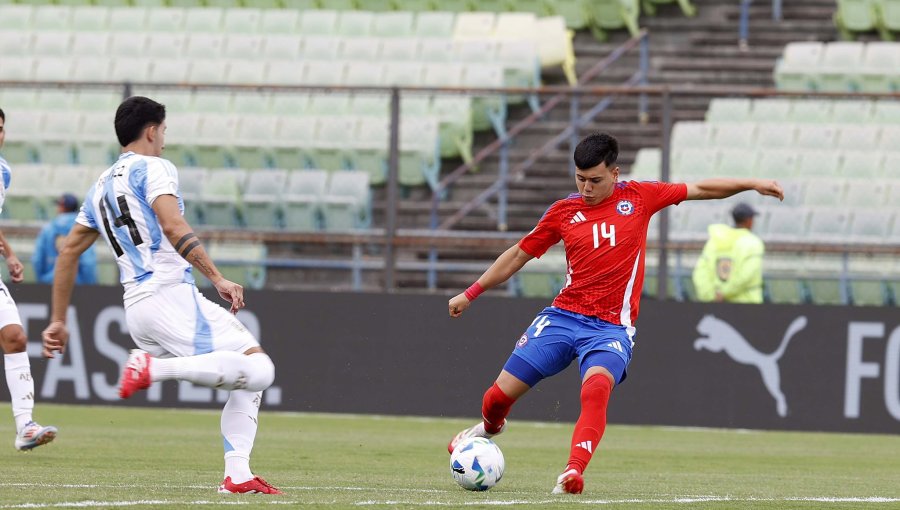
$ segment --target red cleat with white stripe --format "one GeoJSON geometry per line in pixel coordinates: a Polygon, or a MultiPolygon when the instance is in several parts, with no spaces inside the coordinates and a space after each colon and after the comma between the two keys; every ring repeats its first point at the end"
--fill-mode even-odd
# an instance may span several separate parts
{"type": "Polygon", "coordinates": [[[584,480],[582,474],[575,469],[570,469],[562,473],[558,478],[557,483],[552,492],[554,494],[562,494],[567,493],[574,494],[578,494],[582,493],[584,486],[584,480]]]}
{"type": "Polygon", "coordinates": [[[271,485],[259,476],[256,476],[248,481],[243,483],[237,484],[232,483],[231,478],[227,476],[218,489],[218,493],[229,494],[270,494],[281,495],[283,492],[271,485]]]}
{"type": "Polygon", "coordinates": [[[128,398],[137,391],[149,388],[152,382],[150,372],[151,357],[148,352],[138,349],[132,349],[123,371],[121,380],[119,384],[119,394],[120,398],[124,399],[128,398]]]}

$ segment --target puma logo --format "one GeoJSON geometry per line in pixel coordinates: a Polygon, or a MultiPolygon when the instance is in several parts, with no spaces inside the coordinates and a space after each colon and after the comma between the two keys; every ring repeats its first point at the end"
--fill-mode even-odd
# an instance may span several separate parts
{"type": "Polygon", "coordinates": [[[694,343],[695,351],[704,349],[714,352],[724,352],[737,363],[756,366],[759,370],[765,387],[772,396],[776,403],[776,410],[779,416],[786,417],[788,408],[787,401],[780,387],[780,371],[778,362],[783,355],[790,340],[807,325],[807,318],[803,316],[797,317],[788,327],[779,346],[774,352],[766,354],[758,351],[730,324],[712,315],[705,315],[697,325],[697,332],[706,336],[697,339],[694,343]]]}

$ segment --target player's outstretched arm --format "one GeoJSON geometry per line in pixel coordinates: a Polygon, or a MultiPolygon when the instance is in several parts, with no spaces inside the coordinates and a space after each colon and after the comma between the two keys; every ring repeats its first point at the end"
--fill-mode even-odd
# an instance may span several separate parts
{"type": "Polygon", "coordinates": [[[450,317],[459,317],[462,313],[481,292],[507,281],[510,277],[522,268],[533,257],[524,251],[516,244],[511,247],[501,254],[482,276],[467,290],[451,299],[448,304],[450,317]]]}
{"type": "Polygon", "coordinates": [[[231,312],[235,313],[244,307],[243,286],[225,279],[216,267],[190,226],[182,216],[178,207],[177,198],[173,195],[166,194],[158,197],[154,200],[152,205],[164,234],[177,252],[211,281],[222,298],[231,303],[231,312]]]}
{"type": "Polygon", "coordinates": [[[97,239],[99,232],[76,222],[67,237],[56,261],[52,291],[50,323],[42,333],[43,347],[43,355],[48,358],[53,358],[55,352],[63,353],[68,339],[68,333],[65,321],[77,272],[79,258],[97,239]]]}
{"type": "Polygon", "coordinates": [[[687,184],[687,200],[702,200],[726,198],[743,191],[754,190],[761,194],[775,197],[780,200],[784,199],[783,190],[775,180],[756,179],[710,178],[687,184]]]}

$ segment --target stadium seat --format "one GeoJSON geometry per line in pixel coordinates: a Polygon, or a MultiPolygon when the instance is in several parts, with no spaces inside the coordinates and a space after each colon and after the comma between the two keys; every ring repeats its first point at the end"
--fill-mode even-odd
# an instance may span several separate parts
{"type": "Polygon", "coordinates": [[[366,37],[372,34],[373,25],[375,18],[375,14],[371,12],[365,11],[346,10],[339,12],[335,35],[346,37],[366,37]]]}
{"type": "Polygon", "coordinates": [[[883,177],[883,162],[885,154],[879,151],[865,150],[847,150],[840,153],[840,168],[838,172],[840,176],[854,180],[862,178],[861,182],[868,182],[868,178],[879,178],[883,177]]]}
{"type": "MultiPolygon", "coordinates": [[[[889,152],[897,151],[898,146],[895,141],[900,140],[900,124],[895,124],[893,125],[883,125],[881,129],[881,136],[878,143],[878,148],[884,151],[889,152]]],[[[896,175],[896,168],[885,165],[886,175],[896,175]]]]}
{"type": "Polygon", "coordinates": [[[473,130],[472,123],[472,98],[467,96],[435,96],[432,102],[430,114],[436,117],[439,123],[440,141],[441,146],[440,151],[441,157],[452,157],[459,156],[467,163],[472,161],[473,130]]]}
{"type": "Polygon", "coordinates": [[[688,147],[695,148],[710,147],[712,126],[702,121],[679,121],[674,124],[671,133],[671,145],[674,149],[678,149],[688,147]]]}
{"type": "MultiPolygon", "coordinates": [[[[70,6],[49,5],[38,5],[33,7],[30,28],[41,31],[64,31],[71,28],[70,24],[72,9],[70,6]]],[[[14,26],[28,26],[26,25],[11,25],[14,26]]]]}
{"type": "MultiPolygon", "coordinates": [[[[243,59],[245,60],[258,59],[263,56],[263,49],[265,40],[262,36],[254,34],[244,34],[237,33],[229,35],[225,40],[221,56],[228,59],[243,59]]],[[[261,63],[265,63],[262,59],[261,63]]]]}
{"type": "Polygon", "coordinates": [[[274,155],[272,151],[272,140],[276,139],[277,127],[277,117],[266,115],[250,114],[241,116],[241,120],[237,124],[236,136],[232,142],[234,146],[234,162],[238,168],[252,169],[259,168],[270,168],[274,166],[274,155]]]}
{"type": "Polygon", "coordinates": [[[800,159],[793,175],[797,177],[806,178],[817,178],[826,179],[832,181],[840,175],[839,172],[841,162],[839,158],[839,153],[830,151],[816,150],[805,150],[798,152],[800,159]]]}
{"type": "Polygon", "coordinates": [[[848,229],[849,234],[847,241],[854,244],[884,244],[890,231],[890,227],[895,215],[887,211],[874,209],[867,210],[859,209],[854,209],[852,212],[848,229]]]}
{"type": "Polygon", "coordinates": [[[862,62],[865,44],[856,42],[833,42],[826,45],[823,54],[821,63],[813,79],[814,87],[820,91],[843,92],[853,91],[857,89],[855,67],[862,62]]]}
{"type": "Polygon", "coordinates": [[[815,207],[810,209],[811,213],[809,219],[809,223],[807,233],[807,238],[810,242],[819,243],[830,243],[839,244],[847,242],[849,235],[848,229],[850,225],[850,214],[844,209],[838,207],[843,204],[832,204],[832,207],[815,207]]]}
{"type": "Polygon", "coordinates": [[[250,289],[260,289],[264,287],[266,278],[266,267],[264,262],[268,253],[263,243],[229,243],[212,241],[209,245],[209,254],[224,277],[229,280],[250,289]]]}
{"type": "Polygon", "coordinates": [[[700,148],[693,148],[690,144],[688,148],[677,150],[673,154],[671,173],[670,179],[683,179],[683,176],[693,176],[701,178],[705,178],[714,176],[718,160],[718,153],[714,149],[700,148]]]}
{"type": "Polygon", "coordinates": [[[419,86],[422,80],[423,72],[423,64],[416,62],[386,62],[384,68],[384,75],[382,76],[381,83],[386,86],[396,85],[397,86],[419,86]]]}
{"type": "Polygon", "coordinates": [[[283,7],[287,10],[304,11],[313,9],[317,8],[319,3],[318,0],[281,0],[283,7]]]}
{"type": "Polygon", "coordinates": [[[881,124],[897,124],[900,117],[900,102],[894,101],[875,101],[872,114],[872,121],[881,124]]]}
{"type": "MultiPolygon", "coordinates": [[[[806,191],[803,197],[803,204],[808,206],[823,207],[839,207],[844,205],[844,194],[847,188],[847,183],[843,179],[837,178],[830,178],[832,179],[808,180],[806,184],[806,191]]],[[[804,160],[812,158],[818,153],[807,153],[802,156],[804,160]]],[[[821,159],[833,159],[834,155],[827,154],[821,159]]],[[[824,176],[829,174],[823,172],[824,176]]]]}
{"type": "Polygon", "coordinates": [[[278,34],[303,34],[299,28],[302,12],[308,8],[298,9],[285,5],[285,9],[264,9],[260,20],[259,33],[268,36],[278,34]]]}
{"type": "Polygon", "coordinates": [[[870,150],[875,150],[879,145],[881,131],[881,127],[877,125],[843,125],[839,131],[837,142],[834,148],[841,149],[870,150]]]}
{"type": "Polygon", "coordinates": [[[882,39],[889,41],[893,40],[895,32],[900,32],[900,4],[895,0],[872,0],[878,11],[877,22],[877,27],[882,39]]]}
{"type": "Polygon", "coordinates": [[[219,8],[187,8],[185,11],[184,24],[184,30],[189,33],[222,33],[222,28],[225,9],[219,8]]]}
{"type": "Polygon", "coordinates": [[[360,171],[366,171],[369,175],[369,183],[374,186],[383,184],[387,178],[387,169],[389,122],[387,116],[360,116],[356,121],[354,136],[350,139],[350,150],[347,155],[350,168],[360,171]]]}
{"type": "Polygon", "coordinates": [[[781,90],[800,91],[812,90],[813,86],[811,77],[819,66],[824,50],[824,44],[820,42],[793,42],[786,45],[782,58],[777,61],[774,73],[776,87],[781,90]]]}
{"type": "Polygon", "coordinates": [[[422,66],[422,75],[420,83],[422,86],[439,87],[457,87],[461,85],[463,76],[464,64],[452,62],[450,63],[427,63],[422,66]]]}
{"type": "MultiPolygon", "coordinates": [[[[532,88],[541,86],[540,71],[540,64],[535,42],[526,40],[498,41],[495,58],[503,67],[504,73],[504,84],[509,87],[532,88]]],[[[531,95],[526,98],[533,111],[537,111],[539,107],[539,100],[537,95],[531,95]]],[[[512,103],[519,103],[525,100],[526,96],[516,95],[510,95],[508,100],[512,103]]]]}
{"type": "Polygon", "coordinates": [[[313,140],[315,133],[315,122],[310,117],[296,116],[281,116],[278,125],[277,138],[274,149],[274,167],[289,169],[306,168],[310,166],[309,149],[298,145],[298,141],[304,142],[313,140]]]}
{"type": "Polygon", "coordinates": [[[659,180],[661,175],[662,155],[661,149],[657,148],[640,148],[636,154],[635,160],[631,167],[628,178],[632,180],[659,180]]]}
{"type": "Polygon", "coordinates": [[[753,104],[752,99],[742,98],[713,98],[710,103],[705,116],[705,120],[710,123],[725,122],[743,122],[751,120],[751,111],[753,104]]]}
{"type": "Polygon", "coordinates": [[[604,41],[608,39],[607,31],[623,28],[627,29],[633,38],[639,34],[638,19],[640,8],[638,0],[595,0],[582,3],[587,12],[591,30],[595,38],[599,41],[604,41]]]}
{"type": "Polygon", "coordinates": [[[697,9],[689,0],[642,0],[641,5],[644,13],[652,16],[656,14],[656,6],[661,4],[678,3],[679,6],[683,14],[688,17],[692,17],[696,15],[697,9]]]}
{"type": "Polygon", "coordinates": [[[269,61],[283,61],[284,64],[290,63],[299,64],[294,61],[298,61],[303,53],[304,38],[293,34],[271,33],[263,36],[264,40],[263,46],[261,50],[261,57],[269,61]]]}
{"type": "Polygon", "coordinates": [[[408,186],[416,186],[427,183],[433,190],[437,188],[440,165],[439,152],[440,148],[438,122],[436,118],[430,117],[407,117],[402,120],[400,127],[400,153],[398,173],[398,180],[401,185],[408,186]]]}
{"type": "Polygon", "coordinates": [[[50,218],[53,210],[45,211],[45,197],[52,170],[49,165],[22,164],[13,166],[15,182],[6,192],[6,197],[3,206],[3,217],[10,219],[22,221],[35,221],[50,218]]]}
{"type": "Polygon", "coordinates": [[[416,17],[415,34],[417,37],[430,38],[452,38],[454,32],[455,22],[455,14],[450,12],[419,12],[416,17]]]}
{"type": "Polygon", "coordinates": [[[850,276],[849,284],[850,288],[850,297],[853,304],[859,306],[882,306],[890,304],[889,292],[885,280],[890,278],[890,268],[893,261],[883,256],[868,254],[854,254],[849,256],[848,265],[850,276]]]}
{"type": "Polygon", "coordinates": [[[805,123],[828,123],[832,115],[832,108],[833,102],[829,100],[794,100],[791,105],[788,121],[802,124],[805,123]]]}
{"type": "Polygon", "coordinates": [[[106,55],[109,51],[109,43],[110,37],[108,33],[102,32],[76,32],[72,38],[72,46],[71,50],[72,55],[106,55]]]}
{"type": "Polygon", "coordinates": [[[66,111],[46,112],[42,121],[39,142],[35,147],[38,161],[43,164],[64,165],[71,165],[74,161],[74,146],[71,132],[77,132],[81,130],[82,116],[76,112],[66,111]]]}
{"type": "Polygon", "coordinates": [[[373,21],[372,28],[372,35],[376,37],[388,38],[391,37],[412,37],[415,33],[416,18],[412,12],[405,11],[403,12],[397,12],[381,13],[376,15],[373,21]]]}
{"type": "Polygon", "coordinates": [[[537,19],[536,36],[540,60],[542,67],[548,67],[561,66],[569,85],[575,86],[577,82],[573,41],[574,33],[566,28],[564,19],[558,15],[537,19]]]}
{"type": "MultiPolygon", "coordinates": [[[[897,175],[897,169],[900,169],[900,152],[885,152],[882,162],[882,167],[880,175],[885,177],[897,175]]],[[[900,199],[900,190],[899,188],[895,194],[897,199],[900,199]]],[[[891,189],[892,193],[894,193],[893,188],[898,187],[895,184],[891,189]]]]}
{"type": "Polygon", "coordinates": [[[457,63],[456,52],[456,46],[451,38],[422,38],[418,46],[418,61],[432,64],[446,62],[457,63]]]}
{"type": "Polygon", "coordinates": [[[248,173],[243,196],[243,217],[245,226],[249,228],[278,228],[282,226],[282,194],[286,188],[288,175],[288,170],[256,170],[248,173]]]}
{"type": "Polygon", "coordinates": [[[535,33],[537,29],[537,18],[533,13],[519,12],[509,12],[507,13],[499,13],[497,16],[493,37],[497,39],[506,40],[510,39],[517,40],[521,40],[524,36],[535,33]]]}
{"type": "Polygon", "coordinates": [[[496,20],[496,15],[491,12],[461,12],[456,15],[453,34],[453,39],[457,40],[466,39],[488,39],[493,36],[496,20]]]}
{"type": "Polygon", "coordinates": [[[312,145],[310,154],[314,168],[330,170],[339,170],[349,168],[346,139],[355,131],[355,117],[349,116],[319,116],[316,122],[316,132],[312,145]]]}
{"type": "Polygon", "coordinates": [[[803,279],[809,293],[811,303],[819,305],[848,305],[846,289],[843,289],[843,282],[835,276],[841,273],[841,261],[840,257],[828,254],[808,254],[803,257],[801,262],[804,274],[803,279]]]}
{"type": "Polygon", "coordinates": [[[35,65],[35,59],[31,57],[5,56],[0,61],[0,81],[32,81],[35,65]]]}
{"type": "Polygon", "coordinates": [[[303,80],[304,84],[311,85],[334,86],[343,84],[346,70],[347,62],[340,60],[334,61],[317,61],[307,62],[304,67],[303,76],[303,80]]]}
{"type": "Polygon", "coordinates": [[[805,237],[808,223],[809,213],[806,208],[802,208],[783,206],[769,206],[765,222],[757,228],[757,232],[764,241],[781,242],[794,242],[805,237]]]}
{"type": "Polygon", "coordinates": [[[454,60],[470,63],[489,63],[494,61],[496,50],[496,43],[494,39],[464,39],[455,41],[454,46],[454,60]]]}
{"type": "Polygon", "coordinates": [[[71,20],[71,26],[73,30],[80,32],[100,32],[108,30],[110,13],[108,8],[99,6],[99,2],[96,2],[98,6],[84,7],[84,6],[73,9],[71,20]]]}
{"type": "Polygon", "coordinates": [[[234,167],[233,147],[229,144],[235,137],[238,122],[236,117],[229,114],[206,113],[202,115],[197,135],[194,141],[194,146],[191,152],[196,165],[209,168],[234,167]]]}
{"type": "Polygon", "coordinates": [[[329,172],[322,170],[294,170],[289,173],[286,190],[283,196],[284,206],[284,224],[286,229],[303,231],[318,230],[321,226],[321,199],[325,195],[329,172]]]}
{"type": "Polygon", "coordinates": [[[57,198],[64,193],[71,193],[80,199],[84,198],[88,190],[102,171],[90,166],[67,165],[51,166],[48,177],[50,182],[45,183],[43,192],[44,202],[44,209],[52,216],[55,211],[57,198]]]}
{"type": "Polygon", "coordinates": [[[184,206],[184,217],[187,222],[192,225],[203,224],[201,196],[206,186],[207,176],[207,170],[204,168],[190,167],[179,168],[179,192],[183,200],[184,206]]]}
{"type": "Polygon", "coordinates": [[[248,8],[230,8],[225,9],[222,21],[221,30],[233,37],[237,34],[252,34],[259,33],[259,28],[262,21],[263,9],[259,6],[257,2],[245,4],[248,8]],[[249,8],[252,6],[258,8],[249,8]]]}
{"type": "Polygon", "coordinates": [[[305,10],[302,14],[299,24],[299,33],[305,36],[316,35],[322,35],[329,36],[337,34],[337,27],[339,12],[331,10],[305,10]]]}
{"type": "Polygon", "coordinates": [[[433,0],[394,0],[395,7],[399,10],[420,13],[434,10],[437,6],[433,0]]]}
{"type": "Polygon", "coordinates": [[[371,194],[367,172],[357,171],[340,171],[331,173],[327,190],[322,200],[323,214],[323,225],[326,230],[343,230],[365,228],[369,226],[371,219],[371,194]]]}
{"type": "MultiPolygon", "coordinates": [[[[495,94],[486,96],[473,97],[473,128],[477,130],[484,130],[491,126],[498,135],[505,133],[505,127],[507,112],[507,104],[505,96],[495,94]]],[[[491,64],[465,64],[461,83],[463,87],[479,88],[503,88],[503,70],[491,64]]]]}
{"type": "Polygon", "coordinates": [[[900,82],[900,73],[896,70],[900,69],[900,45],[889,42],[868,42],[866,47],[862,65],[859,71],[860,88],[862,92],[890,92],[898,89],[898,82],[900,82]]]}
{"type": "Polygon", "coordinates": [[[72,73],[73,60],[65,57],[51,57],[43,56],[35,59],[35,65],[32,77],[35,81],[56,82],[69,80],[72,73]]]}
{"type": "Polygon", "coordinates": [[[797,148],[804,149],[832,150],[836,142],[839,131],[835,125],[827,124],[800,124],[797,128],[797,132],[795,142],[797,148]]]}
{"type": "Polygon", "coordinates": [[[240,225],[240,213],[242,206],[242,191],[246,177],[246,171],[237,169],[222,169],[217,168],[209,171],[200,199],[202,203],[204,224],[222,227],[232,227],[240,225]]]}
{"type": "Polygon", "coordinates": [[[152,8],[147,10],[147,15],[145,23],[146,30],[150,32],[171,32],[176,33],[185,31],[185,22],[187,14],[187,10],[183,8],[173,7],[167,7],[165,8],[152,8]]]}
{"type": "Polygon", "coordinates": [[[557,248],[551,248],[543,256],[529,260],[517,274],[519,295],[526,297],[535,297],[550,298],[559,293],[566,282],[567,264],[564,252],[557,248]]]}
{"type": "Polygon", "coordinates": [[[76,136],[76,161],[82,165],[91,165],[102,168],[106,167],[112,164],[118,156],[120,148],[115,136],[113,108],[104,111],[98,111],[84,114],[80,130],[76,136]]]}
{"type": "Polygon", "coordinates": [[[778,123],[791,122],[791,117],[792,101],[788,99],[777,98],[773,99],[758,99],[753,101],[753,106],[751,112],[750,119],[757,122],[778,123]]]}
{"type": "Polygon", "coordinates": [[[73,33],[68,31],[47,31],[43,32],[34,32],[31,47],[31,55],[38,57],[59,57],[68,56],[72,45],[73,33]]]}
{"type": "Polygon", "coordinates": [[[718,151],[719,154],[718,163],[715,175],[725,177],[751,177],[755,175],[757,166],[756,162],[757,158],[757,152],[751,149],[733,148],[728,149],[722,149],[718,151]]]}
{"type": "Polygon", "coordinates": [[[830,122],[841,124],[867,124],[872,118],[876,103],[875,101],[867,100],[838,100],[833,102],[832,106],[830,122]]]}
{"type": "Polygon", "coordinates": [[[108,29],[113,32],[142,32],[148,28],[147,23],[150,9],[143,7],[111,7],[109,10],[108,29]]]}
{"type": "Polygon", "coordinates": [[[233,95],[225,90],[211,90],[207,91],[198,91],[193,93],[193,98],[191,102],[191,106],[189,111],[200,113],[226,113],[230,111],[233,95]]]}
{"type": "Polygon", "coordinates": [[[336,36],[324,35],[315,35],[313,36],[306,36],[303,40],[302,56],[307,60],[314,61],[324,61],[331,63],[338,58],[341,47],[341,38],[336,36]]]}
{"type": "Polygon", "coordinates": [[[339,55],[342,59],[354,61],[348,72],[353,66],[364,63],[377,63],[382,53],[382,39],[375,37],[355,37],[353,38],[344,38],[340,43],[339,55]]]}
{"type": "MultiPolygon", "coordinates": [[[[273,60],[268,62],[266,70],[266,83],[273,85],[283,85],[287,86],[294,85],[301,85],[305,84],[304,77],[305,68],[302,62],[293,60],[273,60]]],[[[274,96],[277,98],[282,94],[274,96]]]]}
{"type": "Polygon", "coordinates": [[[875,31],[878,23],[877,14],[874,4],[871,0],[837,0],[837,8],[834,13],[833,18],[836,26],[845,40],[853,40],[855,37],[855,33],[875,31]]]}
{"type": "MultiPolygon", "coordinates": [[[[419,39],[415,37],[399,37],[395,38],[386,38],[380,39],[378,58],[385,61],[415,61],[418,59],[419,47],[419,39]]],[[[439,41],[442,39],[434,39],[439,41]]]]}
{"type": "Polygon", "coordinates": [[[711,132],[712,143],[710,144],[720,148],[733,148],[746,149],[754,147],[756,135],[757,127],[756,123],[748,122],[722,122],[714,124],[706,124],[708,131],[711,132]]]}

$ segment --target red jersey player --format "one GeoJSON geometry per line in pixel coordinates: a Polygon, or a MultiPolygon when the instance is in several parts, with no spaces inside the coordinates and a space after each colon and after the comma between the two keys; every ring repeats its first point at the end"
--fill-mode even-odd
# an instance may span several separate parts
{"type": "Polygon", "coordinates": [[[507,415],[513,403],[543,378],[556,375],[577,358],[582,379],[581,412],[573,433],[569,460],[552,493],[582,493],[584,483],[582,475],[605,430],[607,404],[613,387],[624,380],[631,355],[644,273],[644,261],[648,224],[652,215],[665,207],[687,200],[721,199],[749,189],[783,200],[783,191],[775,181],[756,179],[709,179],[689,184],[675,184],[656,182],[619,181],[617,139],[607,134],[593,134],[581,141],[574,152],[577,193],[552,204],[534,229],[518,243],[506,250],[472,286],[449,301],[450,317],[459,317],[484,290],[505,282],[534,257],[539,257],[560,240],[564,242],[568,266],[565,286],[550,306],[541,311],[521,337],[492,387],[484,394],[482,409],[483,421],[457,434],[447,447],[451,453],[460,440],[474,436],[491,437],[505,431],[507,415]]]}

